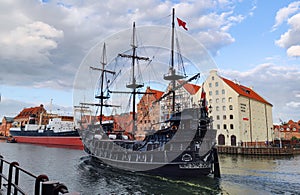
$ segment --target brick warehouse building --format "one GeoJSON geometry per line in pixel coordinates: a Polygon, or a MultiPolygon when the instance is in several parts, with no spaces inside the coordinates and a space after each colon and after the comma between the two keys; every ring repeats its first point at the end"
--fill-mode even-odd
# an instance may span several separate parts
{"type": "Polygon", "coordinates": [[[136,138],[139,139],[143,139],[145,135],[147,130],[158,130],[160,127],[159,120],[160,122],[160,114],[159,116],[160,110],[160,104],[158,103],[153,103],[156,101],[163,95],[162,91],[155,90],[150,88],[151,87],[147,87],[146,92],[142,97],[137,105],[137,132],[135,132],[136,138]]]}
{"type": "Polygon", "coordinates": [[[9,136],[9,129],[11,128],[14,121],[14,118],[12,117],[5,117],[7,116],[3,117],[2,122],[0,126],[0,135],[3,136],[9,136]]]}
{"type": "Polygon", "coordinates": [[[283,123],[279,125],[274,125],[273,130],[272,136],[273,140],[280,140],[278,139],[285,140],[290,140],[294,137],[297,137],[295,138],[300,139],[300,120],[295,122],[293,120],[289,120],[287,123],[283,123]]]}

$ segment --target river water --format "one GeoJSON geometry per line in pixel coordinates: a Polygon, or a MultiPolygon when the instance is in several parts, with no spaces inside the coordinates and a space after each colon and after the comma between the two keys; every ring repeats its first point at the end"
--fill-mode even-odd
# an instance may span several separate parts
{"type": "MultiPolygon", "coordinates": [[[[196,179],[173,179],[126,172],[112,169],[96,161],[89,158],[83,151],[64,148],[57,148],[26,144],[0,142],[0,153],[8,162],[17,161],[21,167],[31,172],[36,175],[46,174],[51,181],[58,181],[65,184],[68,188],[70,192],[78,192],[83,195],[112,194],[244,194],[300,194],[300,156],[288,157],[252,157],[238,156],[220,155],[221,179],[215,179],[211,177],[200,177],[196,179]]],[[[21,176],[20,185],[24,187],[29,194],[33,194],[33,181],[21,176]]]]}

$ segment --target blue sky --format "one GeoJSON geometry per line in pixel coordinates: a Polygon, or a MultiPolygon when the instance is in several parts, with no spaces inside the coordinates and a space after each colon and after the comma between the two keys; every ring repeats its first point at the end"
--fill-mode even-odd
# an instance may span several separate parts
{"type": "Polygon", "coordinates": [[[8,1],[3,0],[1,4],[0,13],[1,20],[0,41],[1,48],[0,53],[0,91],[1,95],[0,110],[0,117],[7,116],[14,116],[25,107],[36,106],[43,103],[49,111],[51,99],[53,104],[52,110],[68,114],[72,113],[72,93],[74,77],[81,62],[90,49],[108,36],[131,27],[132,21],[136,21],[138,25],[161,25],[168,26],[171,9],[175,7],[177,16],[187,22],[188,33],[205,46],[215,61],[220,75],[233,80],[238,80],[241,84],[255,87],[253,89],[273,105],[273,117],[274,123],[279,123],[279,118],[285,121],[291,119],[296,121],[300,120],[300,25],[300,1],[282,0],[275,1],[267,0],[237,0],[163,1],[159,0],[143,1],[108,0],[104,1],[49,0],[45,1],[31,0],[26,2],[14,0],[8,1]]]}

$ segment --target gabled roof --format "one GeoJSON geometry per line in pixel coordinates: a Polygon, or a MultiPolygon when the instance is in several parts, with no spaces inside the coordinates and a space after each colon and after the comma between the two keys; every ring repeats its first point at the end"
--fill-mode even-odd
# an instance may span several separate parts
{"type": "Polygon", "coordinates": [[[15,119],[20,118],[28,117],[32,114],[42,113],[40,112],[45,111],[46,111],[43,106],[44,105],[41,105],[37,107],[24,108],[15,118],[15,119]]]}
{"type": "MultiPolygon", "coordinates": [[[[182,86],[186,89],[186,91],[192,95],[196,94],[200,88],[200,86],[193,84],[187,83],[182,86]]],[[[181,84],[185,81],[183,80],[178,80],[178,83],[181,84]]]]}
{"type": "Polygon", "coordinates": [[[297,133],[300,129],[300,121],[296,122],[292,121],[294,120],[290,120],[286,123],[285,123],[278,125],[274,125],[274,128],[282,129],[281,128],[285,131],[287,131],[288,127],[289,129],[289,131],[293,131],[293,128],[296,128],[297,133]]]}
{"type": "Polygon", "coordinates": [[[146,91],[146,92],[151,93],[155,93],[153,94],[156,100],[158,100],[164,93],[164,92],[157,90],[151,89],[149,86],[146,91]]]}
{"type": "Polygon", "coordinates": [[[267,101],[250,88],[239,84],[222,77],[220,77],[224,82],[238,93],[238,94],[249,98],[263,103],[268,104],[272,106],[272,104],[267,101]]]}

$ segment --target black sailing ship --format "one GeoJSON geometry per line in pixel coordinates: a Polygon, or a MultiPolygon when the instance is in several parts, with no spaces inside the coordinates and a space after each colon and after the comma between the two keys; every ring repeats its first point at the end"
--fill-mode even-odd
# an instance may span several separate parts
{"type": "MultiPolygon", "coordinates": [[[[103,107],[116,107],[118,106],[106,104],[109,94],[104,94],[104,82],[105,74],[115,74],[115,71],[105,70],[105,44],[103,45],[102,68],[92,68],[101,71],[100,94],[95,97],[99,99],[99,103],[81,103],[81,108],[88,106],[98,106],[100,110],[99,122],[92,122],[87,125],[80,125],[79,130],[84,146],[84,150],[90,155],[98,159],[102,162],[113,167],[135,172],[143,172],[157,175],[183,177],[181,176],[194,177],[213,174],[216,177],[220,177],[220,172],[217,151],[215,147],[216,130],[212,129],[212,120],[208,115],[205,97],[201,95],[201,102],[198,106],[191,108],[186,108],[180,111],[175,111],[175,97],[176,91],[185,84],[200,77],[200,73],[196,74],[179,85],[175,85],[175,81],[186,77],[176,73],[174,66],[174,37],[175,23],[174,25],[175,12],[173,8],[172,21],[171,56],[170,65],[168,74],[164,75],[164,79],[171,83],[171,87],[156,103],[169,96],[172,98],[172,114],[165,122],[169,124],[151,134],[146,135],[143,140],[125,139],[121,131],[112,140],[113,127],[103,120],[103,107]]],[[[128,93],[132,94],[133,133],[136,129],[135,114],[136,94],[147,94],[137,90],[144,86],[138,83],[135,76],[135,64],[137,60],[150,60],[146,57],[141,57],[137,55],[135,39],[135,22],[133,25],[132,54],[119,54],[119,57],[127,58],[131,58],[131,83],[125,86],[132,90],[128,93]]],[[[109,93],[127,93],[129,92],[111,91],[108,90],[109,93]]]]}

